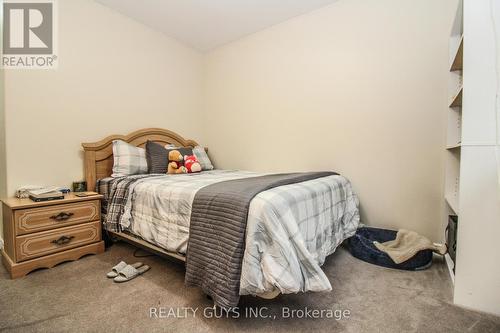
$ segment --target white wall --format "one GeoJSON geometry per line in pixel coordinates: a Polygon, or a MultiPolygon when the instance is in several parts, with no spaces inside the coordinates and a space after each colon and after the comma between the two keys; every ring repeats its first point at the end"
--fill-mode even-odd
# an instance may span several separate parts
{"type": "Polygon", "coordinates": [[[201,124],[198,120],[201,107],[202,55],[170,38],[92,1],[84,0],[59,1],[59,68],[55,70],[7,70],[5,87],[8,194],[12,195],[17,187],[26,184],[70,185],[72,181],[83,179],[83,166],[80,142],[96,141],[110,134],[124,134],[137,129],[148,127],[159,127],[168,128],[194,139],[199,139],[201,124]]]}
{"type": "Polygon", "coordinates": [[[218,167],[273,171],[333,169],[349,177],[360,197],[363,222],[371,225],[413,229],[435,240],[442,240],[441,218],[446,114],[443,110],[447,100],[448,37],[457,1],[411,0],[342,0],[327,7],[288,21],[217,49],[205,56],[205,125],[208,129],[206,142],[218,167]]]}

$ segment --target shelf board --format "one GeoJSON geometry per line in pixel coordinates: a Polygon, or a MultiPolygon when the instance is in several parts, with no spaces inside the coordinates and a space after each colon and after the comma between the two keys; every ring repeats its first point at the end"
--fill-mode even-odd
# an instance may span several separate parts
{"type": "Polygon", "coordinates": [[[450,277],[452,281],[453,285],[455,282],[455,275],[453,271],[454,266],[454,262],[453,261],[449,255],[448,253],[446,254],[445,255],[445,260],[449,271],[450,277]]]}
{"type": "Polygon", "coordinates": [[[458,92],[453,98],[449,106],[450,108],[457,107],[461,107],[462,105],[462,97],[463,87],[460,87],[459,91],[458,92]]]}
{"type": "Polygon", "coordinates": [[[460,40],[459,46],[455,54],[455,55],[454,59],[450,68],[450,71],[461,71],[463,68],[463,35],[460,40]]]}
{"type": "Polygon", "coordinates": [[[458,143],[453,145],[449,145],[445,148],[448,150],[452,150],[461,148],[461,143],[458,143]]]}
{"type": "Polygon", "coordinates": [[[453,198],[451,195],[446,195],[445,198],[445,200],[449,207],[452,209],[455,214],[455,215],[459,215],[458,206],[458,200],[453,198]]]}

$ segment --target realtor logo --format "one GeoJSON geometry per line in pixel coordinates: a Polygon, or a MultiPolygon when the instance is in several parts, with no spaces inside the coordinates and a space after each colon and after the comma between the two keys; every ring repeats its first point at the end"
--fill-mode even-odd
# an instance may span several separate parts
{"type": "Polygon", "coordinates": [[[3,0],[3,36],[2,67],[7,68],[55,68],[57,64],[57,57],[55,53],[55,4],[53,0],[32,0],[29,2],[17,0],[3,0]]]}

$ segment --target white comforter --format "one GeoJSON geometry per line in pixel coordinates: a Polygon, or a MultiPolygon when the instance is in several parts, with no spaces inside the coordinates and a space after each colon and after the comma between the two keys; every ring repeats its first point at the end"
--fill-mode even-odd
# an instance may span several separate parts
{"type": "MultiPolygon", "coordinates": [[[[278,290],[282,293],[290,293],[331,290],[330,282],[320,267],[328,255],[334,252],[337,246],[345,239],[353,235],[359,224],[358,200],[352,189],[350,182],[342,176],[330,176],[295,184],[283,186],[262,192],[251,201],[247,223],[246,246],[243,261],[240,288],[240,295],[270,293],[278,290]]],[[[186,253],[191,207],[196,192],[203,187],[216,182],[261,175],[251,172],[218,170],[194,174],[170,176],[166,175],[139,180],[131,186],[123,214],[120,220],[122,228],[131,232],[154,244],[173,252],[186,253]]]]}

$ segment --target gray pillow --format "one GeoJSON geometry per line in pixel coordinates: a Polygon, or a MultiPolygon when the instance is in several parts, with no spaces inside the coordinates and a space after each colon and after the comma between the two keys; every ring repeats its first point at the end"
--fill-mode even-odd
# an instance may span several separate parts
{"type": "Polygon", "coordinates": [[[152,141],[147,141],[146,146],[146,157],[148,168],[148,173],[153,174],[163,174],[167,172],[168,166],[168,155],[171,150],[178,150],[183,156],[188,155],[192,155],[193,153],[191,148],[180,148],[166,149],[161,145],[152,141]]]}

